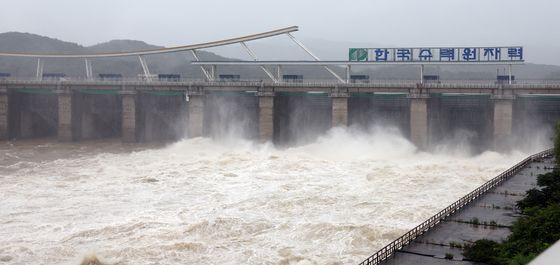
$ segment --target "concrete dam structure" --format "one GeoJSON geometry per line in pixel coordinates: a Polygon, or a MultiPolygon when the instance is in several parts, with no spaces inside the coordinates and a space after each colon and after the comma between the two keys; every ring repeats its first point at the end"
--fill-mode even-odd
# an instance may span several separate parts
{"type": "Polygon", "coordinates": [[[512,74],[512,65],[524,64],[523,47],[510,47],[350,49],[349,61],[322,61],[291,34],[300,28],[295,26],[260,33],[205,43],[149,50],[90,54],[49,54],[0,52],[0,57],[32,58],[37,60],[36,78],[30,80],[5,73],[0,79],[0,139],[14,139],[49,136],[56,136],[62,141],[74,141],[114,137],[121,137],[124,142],[172,140],[185,136],[236,137],[269,141],[282,145],[291,145],[312,140],[332,127],[349,126],[367,129],[374,125],[394,126],[420,149],[428,149],[440,142],[465,142],[479,149],[504,148],[524,134],[528,128],[549,127],[560,118],[560,83],[547,81],[541,82],[516,80],[512,74]],[[509,65],[508,75],[498,75],[496,80],[474,81],[441,81],[438,76],[424,74],[424,65],[453,65],[509,65]],[[313,59],[312,61],[260,61],[245,42],[274,37],[286,35],[313,59]],[[200,67],[204,80],[183,79],[180,74],[152,74],[145,57],[171,53],[179,55],[183,52],[191,52],[193,59],[192,64],[200,67]],[[402,63],[420,66],[420,80],[370,81],[367,75],[352,75],[352,66],[402,63]],[[99,74],[99,78],[94,77],[92,60],[138,56],[143,73],[132,79],[123,78],[120,74],[99,74]],[[249,61],[201,61],[197,50],[239,43],[253,60],[249,61]],[[46,60],[77,60],[85,60],[85,77],[68,77],[63,73],[43,73],[46,60]],[[300,72],[283,75],[282,66],[319,66],[332,76],[331,80],[307,81],[300,72]],[[234,70],[242,66],[256,66],[266,74],[267,80],[243,80],[234,70]],[[366,57],[371,51],[396,53],[406,51],[417,56],[389,60],[366,57]],[[233,73],[217,75],[217,66],[233,69],[233,73]],[[486,58],[472,57],[477,53],[487,54],[486,58]]]}
{"type": "Polygon", "coordinates": [[[59,81],[0,81],[0,139],[14,139],[55,136],[62,141],[73,141],[121,137],[124,142],[144,142],[179,139],[185,135],[189,137],[207,136],[212,137],[233,136],[272,142],[282,145],[311,140],[335,126],[351,126],[367,128],[375,124],[395,126],[416,145],[423,150],[442,140],[467,139],[473,146],[503,148],[528,128],[551,126],[560,116],[560,96],[556,96],[557,89],[551,86],[482,84],[474,87],[469,84],[411,84],[405,85],[381,84],[276,84],[260,82],[161,82],[97,81],[93,82],[59,81]]]}

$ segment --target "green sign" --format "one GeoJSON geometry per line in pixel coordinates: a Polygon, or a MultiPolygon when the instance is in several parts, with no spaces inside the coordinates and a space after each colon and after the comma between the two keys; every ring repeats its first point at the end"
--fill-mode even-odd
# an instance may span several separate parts
{"type": "Polygon", "coordinates": [[[367,49],[361,48],[350,48],[349,51],[349,61],[367,61],[368,57],[368,53],[367,49]]]}

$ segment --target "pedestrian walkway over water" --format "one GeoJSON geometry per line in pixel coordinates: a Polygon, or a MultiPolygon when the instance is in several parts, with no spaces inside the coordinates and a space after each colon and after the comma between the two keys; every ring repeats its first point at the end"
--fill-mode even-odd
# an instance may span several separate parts
{"type": "Polygon", "coordinates": [[[515,206],[517,201],[523,198],[527,190],[536,187],[537,176],[551,171],[554,166],[551,149],[527,158],[475,190],[394,241],[361,263],[362,265],[381,264],[393,265],[424,264],[428,265],[437,264],[475,264],[475,263],[464,260],[462,246],[480,239],[488,239],[502,242],[511,232],[510,227],[520,216],[515,206]]]}

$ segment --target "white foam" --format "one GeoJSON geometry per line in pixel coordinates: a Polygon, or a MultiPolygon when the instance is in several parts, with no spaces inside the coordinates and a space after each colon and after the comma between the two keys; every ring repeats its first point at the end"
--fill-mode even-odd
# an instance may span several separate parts
{"type": "MultiPolygon", "coordinates": [[[[420,152],[395,130],[376,128],[367,133],[351,131],[338,128],[331,131],[312,144],[280,150],[269,144],[260,144],[239,140],[215,141],[204,138],[183,140],[163,148],[130,152],[98,152],[85,154],[83,149],[77,149],[57,160],[26,162],[25,166],[7,165],[13,169],[0,175],[0,228],[0,256],[12,257],[4,264],[75,264],[87,254],[94,254],[102,260],[132,264],[264,264],[326,264],[331,262],[358,263],[374,251],[521,159],[527,154],[520,152],[505,154],[487,152],[471,157],[456,150],[447,150],[434,154],[420,152]]],[[[19,150],[14,147],[8,151],[17,157],[19,150]]],[[[52,144],[51,149],[64,148],[57,144],[52,144]]]]}

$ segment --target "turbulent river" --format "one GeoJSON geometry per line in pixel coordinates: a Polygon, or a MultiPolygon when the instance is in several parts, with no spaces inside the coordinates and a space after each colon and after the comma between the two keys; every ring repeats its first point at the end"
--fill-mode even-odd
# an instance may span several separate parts
{"type": "Polygon", "coordinates": [[[240,140],[216,141],[204,138],[184,140],[165,146],[124,145],[117,142],[91,142],[66,144],[47,140],[38,141],[0,142],[0,264],[79,264],[87,255],[94,255],[107,264],[357,264],[381,247],[532,152],[513,151],[506,154],[490,152],[469,156],[463,147],[444,148],[432,153],[418,152],[408,141],[389,130],[374,130],[368,133],[358,133],[335,129],[311,144],[289,148],[276,148],[269,144],[257,144],[240,140]]]}

